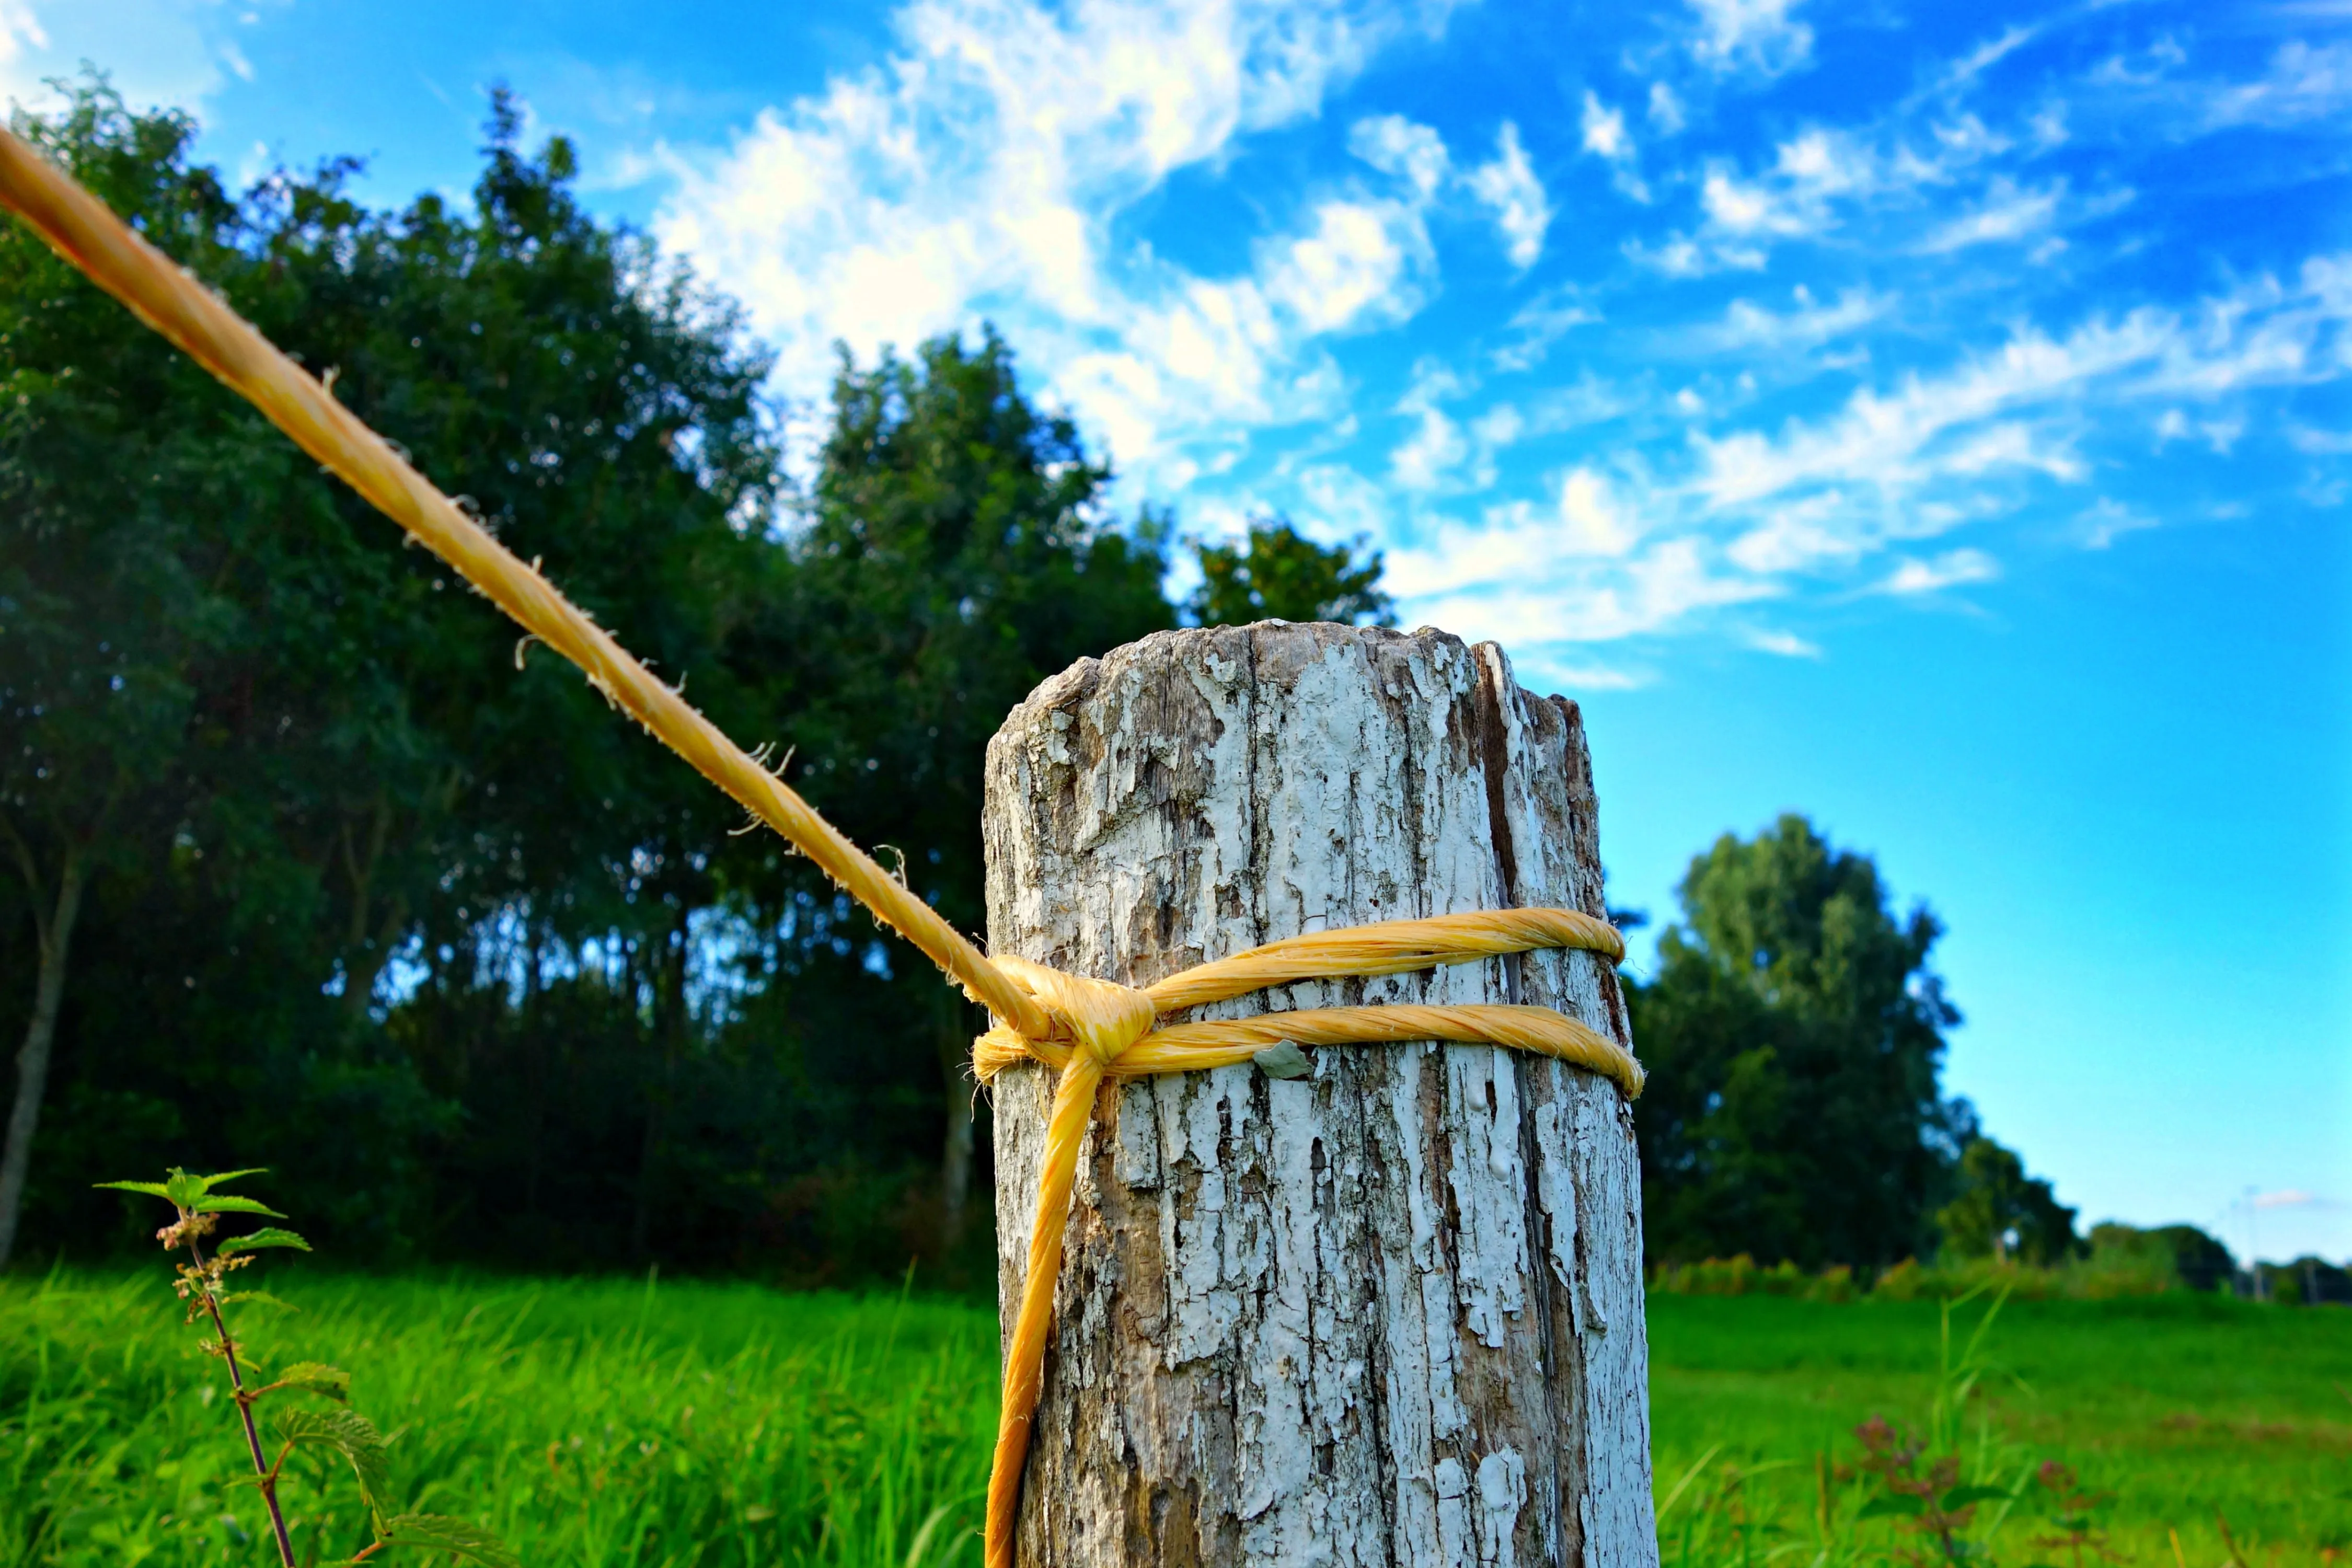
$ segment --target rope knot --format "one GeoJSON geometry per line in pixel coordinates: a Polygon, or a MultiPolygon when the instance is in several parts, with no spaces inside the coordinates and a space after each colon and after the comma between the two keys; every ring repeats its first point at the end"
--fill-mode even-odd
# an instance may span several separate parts
{"type": "Polygon", "coordinates": [[[1066,1064],[1073,1050],[1082,1050],[1107,1069],[1151,1031],[1159,1010],[1147,992],[1118,984],[1075,975],[1018,957],[1002,956],[993,961],[1042,1005],[1054,1027],[1049,1037],[1033,1038],[1001,1022],[975,1043],[974,1068],[983,1082],[1021,1058],[1039,1060],[1057,1068],[1066,1064]]]}

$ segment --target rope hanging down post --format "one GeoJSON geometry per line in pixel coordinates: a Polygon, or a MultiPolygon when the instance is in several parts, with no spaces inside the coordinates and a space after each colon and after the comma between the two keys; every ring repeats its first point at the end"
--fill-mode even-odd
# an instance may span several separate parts
{"type": "Polygon", "coordinates": [[[1551,1056],[1612,1079],[1629,1098],[1640,1094],[1643,1069],[1615,1041],[1550,1008],[1495,1005],[1339,1007],[1157,1027],[1160,1016],[1295,981],[1390,974],[1547,948],[1584,949],[1621,961],[1622,942],[1608,924],[1572,910],[1511,910],[1392,921],[1287,939],[1176,974],[1144,990],[1075,976],[1011,956],[992,961],[643,666],[537,571],[507,550],[259,332],[19,138],[0,128],[0,198],[68,261],[201,364],[541,641],[578,667],[605,697],[819,866],[874,915],[908,939],[998,1020],[974,1045],[974,1066],[984,1081],[1022,1058],[1059,1071],[1021,1306],[1003,1371],[1003,1405],[987,1504],[986,1558],[991,1568],[1011,1568],[1020,1488],[1079,1151],[1102,1081],[1239,1064],[1272,1047],[1441,1040],[1488,1044],[1551,1056]]]}

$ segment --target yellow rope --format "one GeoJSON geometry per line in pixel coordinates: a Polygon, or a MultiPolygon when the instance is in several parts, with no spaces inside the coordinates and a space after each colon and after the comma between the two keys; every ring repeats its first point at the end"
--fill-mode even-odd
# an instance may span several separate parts
{"type": "Polygon", "coordinates": [[[1001,1023],[974,1043],[974,1065],[984,1082],[1024,1058],[1058,1069],[1019,1310],[1007,1352],[998,1434],[988,1500],[985,1544],[988,1568],[1011,1568],[1021,1481],[1042,1383],[1042,1363],[1081,1144],[1101,1081],[1240,1064],[1281,1043],[1307,1046],[1441,1040],[1503,1046],[1550,1056],[1613,1079],[1630,1098],[1643,1087],[1642,1068],[1618,1043],[1551,1008],[1499,1005],[1352,1006],[1294,1011],[1154,1028],[1158,1016],[1265,987],[1304,981],[1397,973],[1545,948],[1584,949],[1622,960],[1622,940],[1607,923],[1573,910],[1529,908],[1391,921],[1290,938],[1191,969],[1142,989],[1074,975],[1007,954],[992,962],[1032,993],[1055,1023],[1045,1037],[1001,1023]]]}
{"type": "Polygon", "coordinates": [[[1622,960],[1622,943],[1607,923],[1570,910],[1509,910],[1387,922],[1287,939],[1189,970],[1142,989],[1075,976],[1007,955],[992,960],[652,674],[547,580],[499,543],[203,284],[131,231],[99,201],[14,134],[0,129],[0,199],[79,268],[232,389],[544,643],[578,666],[608,699],[813,860],[864,906],[914,943],[998,1020],[974,1045],[974,1066],[984,1081],[1021,1058],[1058,1069],[1023,1295],[1003,1374],[1003,1406],[986,1508],[986,1559],[991,1568],[1010,1568],[1019,1497],[1079,1151],[1102,1081],[1239,1064],[1273,1047],[1440,1040],[1496,1045],[1550,1056],[1613,1079],[1630,1098],[1641,1092],[1642,1068],[1616,1042],[1550,1008],[1497,1005],[1339,1007],[1155,1027],[1160,1016],[1297,981],[1384,975],[1547,948],[1582,949],[1622,960]]]}

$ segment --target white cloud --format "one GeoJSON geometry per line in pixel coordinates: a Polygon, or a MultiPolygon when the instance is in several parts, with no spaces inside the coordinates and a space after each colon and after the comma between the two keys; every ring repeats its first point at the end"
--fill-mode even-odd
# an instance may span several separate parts
{"type": "Polygon", "coordinates": [[[2074,537],[2083,549],[2101,552],[2111,548],[2116,540],[2129,533],[2159,527],[2157,520],[2107,497],[2102,497],[2095,504],[2074,521],[2074,537]]]}
{"type": "Polygon", "coordinates": [[[50,41],[37,15],[26,0],[0,0],[0,68],[11,68],[29,55],[37,55],[47,50],[50,41]]]}
{"type": "Polygon", "coordinates": [[[1791,633],[1761,629],[1750,629],[1742,638],[1750,647],[1780,657],[1821,659],[1824,652],[1819,646],[1791,633]]]}
{"type": "Polygon", "coordinates": [[[2352,454],[2352,430],[2332,430],[2303,426],[2291,426],[2287,432],[2291,444],[2299,451],[2313,455],[2336,456],[2352,454]]]}
{"type": "Polygon", "coordinates": [[[1393,513],[1390,490],[1343,464],[1319,464],[1301,471],[1296,485],[1311,518],[1320,520],[1325,532],[1344,536],[1385,534],[1393,513]]]}
{"type": "Polygon", "coordinates": [[[1595,93],[1589,89],[1584,93],[1581,119],[1582,144],[1586,151],[1612,161],[1632,157],[1633,151],[1622,111],[1604,107],[1595,93]]]}
{"type": "Polygon", "coordinates": [[[1822,238],[1840,224],[1840,205],[1864,200],[1893,191],[1912,192],[1921,182],[1942,177],[1940,166],[1906,152],[1885,157],[1852,133],[1815,127],[1777,145],[1772,163],[1754,177],[1743,176],[1726,162],[1710,163],[1699,182],[1700,205],[1706,222],[1699,237],[1675,236],[1665,246],[1647,250],[1628,245],[1628,256],[1674,276],[1696,276],[1727,269],[1757,269],[1766,263],[1768,247],[1776,241],[1822,238]]]}
{"type": "MultiPolygon", "coordinates": [[[[2352,258],[2315,257],[2290,282],[2258,278],[2183,311],[2141,309],[2119,319],[2093,318],[2057,336],[2029,324],[1936,372],[1856,392],[1836,411],[1765,430],[1692,435],[1682,471],[1657,474],[1630,455],[1608,468],[1587,458],[1553,471],[1544,498],[1493,503],[1475,519],[1424,521],[1389,554],[1392,581],[1414,616],[1536,650],[1685,629],[1730,607],[1790,595],[1808,577],[1874,594],[1923,601],[2002,575],[1994,551],[1974,542],[1923,551],[1918,543],[2016,509],[2020,479],[2080,484],[2096,471],[2089,445],[2123,408],[2181,409],[2180,433],[2220,447],[2252,424],[2238,410],[2250,389],[2352,374],[2352,258]]],[[[1465,395],[1459,378],[1424,363],[1412,412],[1444,416],[1418,428],[1397,461],[1402,478],[1416,461],[1452,477],[1477,468],[1488,445],[1524,440],[1559,418],[1538,397],[1459,419],[1436,403],[1465,395]]],[[[1786,311],[1742,301],[1709,331],[1716,341],[1786,353],[1894,315],[1896,298],[1855,290],[1827,302],[1799,291],[1786,311]]],[[[2104,496],[2079,512],[2063,537],[2096,550],[2161,520],[2104,496]]],[[[1785,657],[1818,657],[1820,650],[1791,632],[1733,626],[1731,637],[1785,657]]],[[[1626,406],[1623,394],[1598,385],[1574,417],[1612,417],[1626,406]]],[[[1643,399],[1652,418],[1675,400],[1652,385],[1643,399]]],[[[2316,450],[2333,445],[2323,432],[2304,443],[2316,450]]]]}
{"type": "Polygon", "coordinates": [[[1496,158],[1469,172],[1466,179],[1474,197],[1490,209],[1512,264],[1523,269],[1538,259],[1553,214],[1547,195],[1527,156],[1515,124],[1506,121],[1499,133],[1496,158]]]}
{"type": "Polygon", "coordinates": [[[1637,169],[1634,145],[1626,128],[1623,111],[1606,107],[1591,90],[1585,91],[1580,122],[1583,150],[1605,159],[1612,167],[1612,184],[1630,198],[1647,204],[1652,197],[1637,169]]]}
{"type": "Polygon", "coordinates": [[[1558,412],[1548,398],[1531,415],[1510,402],[1496,402],[1466,420],[1448,411],[1443,405],[1467,399],[1477,391],[1475,384],[1432,357],[1416,363],[1409,387],[1393,410],[1415,420],[1411,431],[1390,453],[1389,470],[1391,485],[1421,495],[1443,489],[1487,489],[1496,481],[1498,453],[1527,436],[1557,428],[1558,412]]]}
{"type": "Polygon", "coordinates": [[[1554,342],[1579,326],[1600,322],[1601,315],[1573,285],[1549,289],[1519,308],[1507,323],[1512,340],[1490,356],[1496,369],[1507,372],[1526,370],[1541,362],[1554,342]]]}
{"type": "Polygon", "coordinates": [[[1958,549],[1928,560],[1906,557],[1900,560],[1895,571],[1877,585],[1876,591],[1895,595],[1916,595],[1939,592],[1948,588],[1996,580],[2000,574],[1999,565],[1989,554],[1975,549],[1958,549]]]}
{"type": "Polygon", "coordinates": [[[0,0],[0,99],[37,110],[58,106],[47,79],[78,77],[85,60],[106,69],[113,85],[134,110],[160,106],[200,109],[233,76],[250,81],[251,70],[228,30],[223,7],[194,0],[0,0]]]}
{"type": "Polygon", "coordinates": [[[2067,189],[2063,177],[2038,190],[2021,187],[2006,176],[1996,176],[1990,182],[1983,203],[1971,211],[1958,215],[1936,229],[1921,247],[1929,254],[1941,254],[1984,243],[2008,243],[2032,237],[2050,227],[2067,189]]]}
{"type": "Polygon", "coordinates": [[[1845,498],[1834,490],[1772,509],[1761,522],[1738,536],[1725,552],[1729,559],[1745,570],[1763,576],[1811,569],[1824,563],[1842,563],[1861,556],[1873,548],[1871,542],[1842,525],[1845,498]]]}
{"type": "Polygon", "coordinates": [[[1906,490],[1944,474],[1980,475],[1998,467],[2026,467],[2065,472],[2071,460],[2033,427],[2012,416],[2053,402],[2095,381],[2158,365],[2180,344],[2181,324],[2168,314],[2143,310],[2117,323],[2094,321],[2061,341],[2025,328],[1992,354],[1973,356],[1949,375],[1934,380],[1914,377],[1890,396],[1865,388],[1854,394],[1842,413],[1811,426],[1790,426],[1779,439],[1747,431],[1717,440],[1696,437],[1702,461],[1697,488],[1717,507],[1739,505],[1821,486],[1860,485],[1883,494],[1906,490]]]}
{"type": "Polygon", "coordinates": [[[1706,174],[1701,197],[1709,220],[1717,227],[1742,236],[1762,233],[1788,235],[1806,233],[1806,221],[1759,185],[1743,184],[1720,167],[1706,174]]]}
{"type": "Polygon", "coordinates": [[[2291,40],[2277,49],[2262,78],[2211,89],[2203,108],[2203,122],[2211,129],[2247,124],[2274,127],[2339,118],[2352,110],[2352,43],[2336,42],[2315,47],[2302,40],[2291,40]]]}
{"type": "Polygon", "coordinates": [[[1697,278],[1722,269],[1760,270],[1767,263],[1767,255],[1759,247],[1712,243],[1705,245],[1676,232],[1656,246],[1646,245],[1638,239],[1626,239],[1621,248],[1629,260],[1671,278],[1697,278]]]}
{"type": "Polygon", "coordinates": [[[1948,95],[1974,87],[1992,67],[2032,40],[2042,30],[2041,26],[2022,26],[2011,24],[2001,33],[1949,64],[1935,85],[1937,91],[1948,95]]]}
{"type": "Polygon", "coordinates": [[[1719,71],[1744,69],[1777,75],[1804,62],[1810,54],[1813,37],[1811,26],[1791,17],[1798,0],[1687,0],[1699,27],[1689,45],[1697,60],[1719,71]]]}
{"type": "Polygon", "coordinates": [[[1284,307],[1309,333],[1328,333],[1370,319],[1399,320],[1413,313],[1421,300],[1405,286],[1409,266],[1427,260],[1429,247],[1417,214],[1394,204],[1329,200],[1316,208],[1311,231],[1267,250],[1271,264],[1260,263],[1266,296],[1276,307],[1284,307]]]}
{"type": "Polygon", "coordinates": [[[1787,311],[1776,311],[1743,298],[1733,300],[1720,323],[1694,330],[1685,336],[1696,346],[1717,353],[1759,351],[1773,353],[1816,348],[1831,341],[1854,333],[1884,319],[1899,303],[1897,296],[1874,293],[1865,288],[1847,289],[1832,302],[1819,301],[1808,288],[1800,284],[1791,290],[1792,306],[1787,311]]]}
{"type": "Polygon", "coordinates": [[[1457,424],[1435,404],[1424,404],[1416,410],[1418,423],[1412,435],[1391,453],[1390,470],[1392,482],[1407,489],[1425,492],[1436,489],[1467,458],[1469,447],[1457,424]]]}
{"type": "Polygon", "coordinates": [[[1062,11],[1019,0],[919,0],[897,16],[895,51],[882,65],[830,80],[824,91],[765,111],[718,157],[662,154],[679,183],[655,219],[656,235],[748,306],[757,328],[777,349],[782,386],[804,396],[822,394],[838,340],[862,356],[992,317],[1125,463],[1178,478],[1192,471],[1176,449],[1193,440],[1231,447],[1238,430],[1333,414],[1343,383],[1318,343],[1331,334],[1398,321],[1419,307],[1433,261],[1423,216],[1445,169],[1444,147],[1428,129],[1392,120],[1360,128],[1354,150],[1391,177],[1387,192],[1331,190],[1253,245],[1246,275],[1203,279],[1142,250],[1113,250],[1110,225],[1177,170],[1223,158],[1246,135],[1307,117],[1406,23],[1409,13],[1325,3],[1289,7],[1248,0],[1181,11],[1133,0],[1093,0],[1062,11]]]}
{"type": "Polygon", "coordinates": [[[1663,134],[1671,136],[1680,132],[1685,124],[1685,111],[1677,97],[1665,82],[1652,82],[1649,91],[1647,113],[1649,121],[1663,134]]]}
{"type": "Polygon", "coordinates": [[[1443,184],[1450,169],[1450,154],[1440,134],[1433,129],[1394,114],[1360,120],[1350,129],[1349,146],[1351,153],[1370,165],[1405,179],[1425,197],[1433,195],[1443,184]]]}
{"type": "MultiPolygon", "coordinates": [[[[1413,616],[1472,637],[1494,638],[1514,647],[1614,640],[1664,630],[1704,610],[1774,596],[1782,591],[1778,584],[1717,570],[1702,541],[1688,537],[1663,540],[1627,558],[1578,562],[1555,551],[1503,549],[1497,567],[1516,554],[1532,557],[1526,573],[1496,573],[1475,585],[1413,598],[1413,616]]],[[[1480,530],[1475,548],[1485,551],[1486,540],[1508,533],[1510,523],[1480,530]]]]}
{"type": "Polygon", "coordinates": [[[1615,497],[1607,479],[1590,468],[1579,466],[1561,480],[1559,506],[1563,546],[1572,553],[1622,557],[1642,537],[1641,521],[1615,497]]]}
{"type": "Polygon", "coordinates": [[[1538,656],[1521,667],[1559,686],[1580,690],[1628,690],[1638,689],[1650,684],[1654,678],[1643,672],[1625,670],[1608,666],[1585,664],[1561,665],[1538,656]]]}

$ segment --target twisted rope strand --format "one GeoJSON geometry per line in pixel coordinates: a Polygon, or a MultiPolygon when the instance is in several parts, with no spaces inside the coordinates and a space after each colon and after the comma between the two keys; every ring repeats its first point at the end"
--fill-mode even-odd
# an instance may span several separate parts
{"type": "Polygon", "coordinates": [[[989,958],[664,683],[534,569],[512,554],[203,284],[138,237],[94,197],[13,133],[0,128],[0,198],[59,254],[193,358],[541,641],[572,662],[606,698],[809,858],[872,913],[905,936],[999,1020],[974,1046],[974,1066],[984,1081],[1022,1058],[1058,1070],[1019,1311],[1007,1352],[999,1430],[987,1499],[986,1559],[991,1568],[1011,1568],[1019,1500],[1079,1154],[1102,1081],[1239,1064],[1277,1042],[1313,1046],[1434,1040],[1491,1044],[1549,1056],[1613,1079],[1629,1098],[1641,1092],[1643,1069],[1615,1041],[1550,1008],[1491,1005],[1333,1007],[1154,1027],[1160,1016],[1300,981],[1384,975],[1547,948],[1580,949],[1622,960],[1622,942],[1605,922],[1570,910],[1510,910],[1392,921],[1291,938],[1185,971],[1142,990],[1073,975],[1013,957],[989,958]]]}

